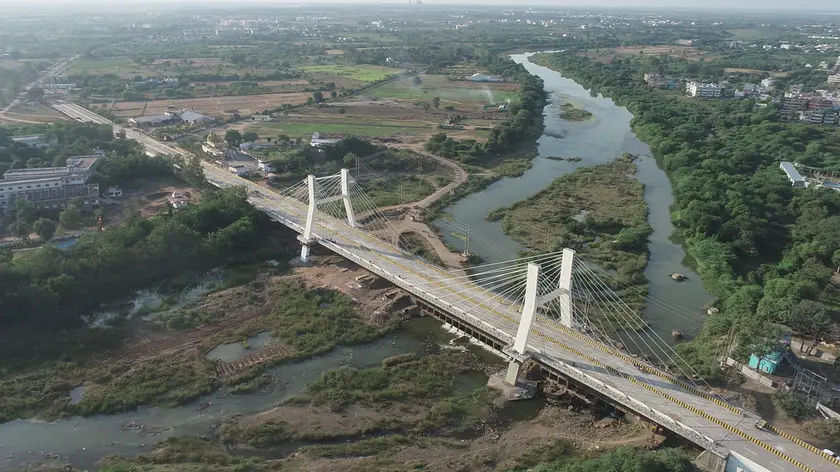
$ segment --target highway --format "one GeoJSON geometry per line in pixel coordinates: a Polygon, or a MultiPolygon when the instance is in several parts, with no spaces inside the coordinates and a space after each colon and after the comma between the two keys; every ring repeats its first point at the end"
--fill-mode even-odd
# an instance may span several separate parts
{"type": "MultiPolygon", "coordinates": [[[[718,400],[650,366],[544,317],[538,316],[531,332],[527,351],[534,359],[589,387],[619,404],[667,428],[720,457],[726,457],[730,451],[761,465],[767,470],[783,472],[804,470],[809,472],[840,471],[840,462],[801,442],[766,429],[759,429],[754,426],[759,417],[718,400]]],[[[318,211],[312,235],[321,245],[383,277],[412,294],[508,344],[512,344],[518,325],[519,306],[492,294],[465,278],[459,278],[341,221],[318,211]]],[[[243,186],[248,190],[250,202],[278,221],[302,234],[308,205],[279,194],[207,163],[202,163],[207,181],[219,187],[243,186]]],[[[186,151],[174,148],[133,130],[126,130],[127,136],[144,144],[150,154],[189,155],[186,151]]],[[[81,120],[105,124],[113,123],[74,104],[55,104],[56,109],[81,120]]]]}

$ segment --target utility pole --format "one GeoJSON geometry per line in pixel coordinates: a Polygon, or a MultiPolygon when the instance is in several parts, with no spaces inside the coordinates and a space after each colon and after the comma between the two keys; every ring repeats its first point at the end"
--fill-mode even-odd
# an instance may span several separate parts
{"type": "Polygon", "coordinates": [[[470,229],[468,225],[465,225],[465,233],[466,237],[465,242],[465,254],[469,255],[469,251],[470,249],[469,245],[470,241],[470,229]]]}

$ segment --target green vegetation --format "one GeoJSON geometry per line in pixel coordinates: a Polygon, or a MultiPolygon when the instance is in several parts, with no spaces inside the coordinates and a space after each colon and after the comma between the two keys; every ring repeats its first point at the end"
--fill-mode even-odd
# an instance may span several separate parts
{"type": "Polygon", "coordinates": [[[644,200],[644,188],[633,175],[636,171],[632,156],[627,155],[617,161],[592,167],[582,168],[556,179],[550,186],[533,196],[510,207],[493,211],[487,218],[501,221],[504,232],[534,251],[553,251],[569,246],[606,269],[616,271],[621,282],[627,284],[645,284],[644,271],[648,257],[647,240],[651,230],[647,223],[647,206],[644,200]]]}
{"type": "MultiPolygon", "coordinates": [[[[663,72],[676,74],[699,66],[686,60],[637,57],[614,60],[607,64],[568,54],[546,56],[542,60],[596,92],[610,96],[633,113],[632,129],[650,145],[674,183],[675,204],[672,208],[675,227],[689,254],[697,261],[698,270],[710,292],[720,298],[720,312],[707,318],[705,331],[695,342],[712,343],[735,327],[742,355],[753,345],[765,344],[767,323],[783,323],[809,316],[796,314],[790,309],[804,299],[817,299],[830,282],[835,253],[840,249],[840,193],[793,189],[778,168],[778,162],[796,156],[797,162],[833,170],[840,168],[840,160],[830,149],[840,136],[835,128],[780,122],[773,107],[757,108],[752,100],[693,100],[676,97],[679,92],[651,89],[641,79],[642,73],[661,65],[663,72]]],[[[808,331],[822,336],[840,313],[832,311],[808,331]]],[[[710,349],[692,349],[685,342],[679,349],[708,354],[710,349]]],[[[712,360],[692,357],[689,362],[711,366],[712,360]]],[[[802,312],[814,314],[814,307],[805,307],[802,312]]],[[[715,375],[715,369],[704,369],[703,374],[715,375]]]]}
{"type": "Polygon", "coordinates": [[[373,82],[382,80],[392,75],[396,75],[404,72],[403,70],[391,68],[369,65],[349,66],[347,65],[335,64],[333,65],[318,65],[304,66],[300,68],[302,71],[312,73],[325,73],[338,76],[345,76],[354,80],[365,82],[373,82]]]}
{"type": "Polygon", "coordinates": [[[417,255],[427,260],[432,263],[442,267],[444,265],[442,260],[423,236],[415,232],[406,232],[401,234],[399,243],[401,248],[409,252],[417,255]]]}
{"type": "Polygon", "coordinates": [[[257,132],[262,135],[281,132],[293,136],[303,136],[307,137],[316,132],[327,134],[354,135],[372,137],[386,137],[401,134],[411,134],[426,133],[434,127],[430,124],[419,124],[411,125],[395,122],[387,122],[379,124],[365,124],[349,118],[338,123],[304,122],[293,122],[261,123],[252,127],[257,132]]]}
{"type": "Polygon", "coordinates": [[[561,107],[560,113],[560,117],[566,120],[573,121],[583,121],[592,118],[592,113],[586,110],[575,107],[572,103],[564,103],[561,107]]]}
{"type": "Polygon", "coordinates": [[[501,90],[496,87],[492,90],[485,84],[463,81],[454,81],[443,75],[426,75],[407,77],[382,85],[373,88],[365,92],[366,95],[376,98],[385,98],[407,100],[428,100],[433,103],[435,97],[445,105],[447,101],[460,105],[466,102],[482,104],[503,103],[517,99],[519,93],[515,90],[501,90]],[[414,77],[420,78],[421,84],[414,84],[414,77]]]}
{"type": "Polygon", "coordinates": [[[381,336],[389,327],[379,328],[363,322],[347,297],[337,291],[325,289],[309,290],[301,280],[292,279],[285,282],[275,289],[275,296],[278,301],[275,310],[268,316],[265,324],[276,337],[294,348],[300,357],[306,357],[329,351],[340,345],[349,345],[368,342],[381,336]]]}
{"type": "Polygon", "coordinates": [[[530,469],[529,472],[689,472],[694,469],[688,456],[679,449],[665,449],[653,451],[647,451],[625,448],[620,448],[590,459],[578,459],[570,461],[561,461],[539,465],[530,469]]]}
{"type": "Polygon", "coordinates": [[[142,454],[130,459],[116,458],[106,459],[103,465],[99,470],[103,472],[195,472],[211,470],[222,472],[264,472],[277,470],[275,467],[258,459],[238,457],[229,454],[217,443],[206,439],[188,436],[182,437],[171,437],[158,444],[153,452],[146,454],[142,454]]]}
{"type": "MultiPolygon", "coordinates": [[[[360,433],[373,433],[379,430],[393,431],[397,429],[406,434],[432,433],[446,435],[470,429],[489,407],[489,392],[485,388],[469,391],[459,390],[456,380],[460,375],[481,365],[475,354],[444,352],[439,354],[398,356],[383,361],[383,366],[369,369],[343,368],[327,371],[301,395],[288,401],[288,405],[324,407],[339,413],[353,406],[379,410],[386,408],[407,412],[400,417],[380,421],[367,426],[360,433]]],[[[325,439],[330,437],[329,430],[308,433],[296,431],[282,420],[246,426],[237,422],[226,422],[220,431],[223,441],[231,443],[248,443],[255,446],[264,447],[295,439],[325,439]]],[[[381,440],[321,451],[328,454],[340,454],[359,447],[375,449],[401,442],[400,436],[389,436],[381,440]]]]}

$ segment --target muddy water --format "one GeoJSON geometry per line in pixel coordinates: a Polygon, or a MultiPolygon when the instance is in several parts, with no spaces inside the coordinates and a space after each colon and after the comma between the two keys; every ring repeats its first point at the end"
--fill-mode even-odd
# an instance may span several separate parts
{"type": "MultiPolygon", "coordinates": [[[[369,344],[352,347],[340,347],[327,354],[296,363],[280,365],[267,371],[276,380],[271,387],[258,393],[243,395],[233,395],[224,387],[183,407],[173,408],[141,408],[136,411],[121,414],[71,418],[49,423],[19,420],[0,425],[0,471],[14,469],[26,463],[44,461],[46,455],[59,457],[61,461],[82,469],[94,470],[96,461],[108,454],[130,455],[150,450],[155,443],[175,435],[200,435],[208,432],[223,419],[235,414],[247,415],[267,410],[281,402],[299,394],[325,370],[351,365],[362,368],[379,365],[384,358],[420,350],[426,340],[431,339],[446,345],[452,336],[442,330],[438,322],[430,318],[416,318],[388,336],[369,344]],[[211,406],[202,409],[208,401],[211,406]]],[[[74,390],[72,398],[79,396],[83,390],[74,390]]]]}
{"type": "MultiPolygon", "coordinates": [[[[640,141],[630,129],[631,112],[602,96],[593,96],[579,84],[548,68],[530,63],[530,53],[514,55],[512,59],[543,79],[550,103],[544,109],[545,131],[538,141],[539,151],[532,168],[520,177],[502,179],[484,190],[466,197],[446,210],[457,219],[468,224],[474,240],[469,249],[489,262],[513,259],[523,247],[502,232],[500,223],[486,221],[485,217],[490,211],[525,199],[545,188],[558,177],[580,168],[608,162],[628,152],[639,156],[637,177],[645,186],[645,199],[649,207],[649,222],[653,229],[649,244],[651,256],[646,270],[651,298],[655,300],[644,310],[644,317],[664,339],[669,340],[671,330],[678,329],[689,335],[698,331],[702,321],[703,307],[713,298],[705,291],[699,276],[683,261],[686,257],[682,248],[670,240],[673,231],[669,208],[673,202],[671,184],[664,172],[658,167],[647,145],[640,141]],[[570,121],[560,117],[560,106],[568,102],[593,114],[590,120],[570,121]],[[678,284],[671,279],[672,272],[687,275],[688,280],[678,284]],[[581,158],[576,162],[555,160],[548,157],[581,158]]],[[[451,234],[454,230],[443,222],[436,221],[449,243],[458,248],[464,247],[465,241],[451,234]]]]}

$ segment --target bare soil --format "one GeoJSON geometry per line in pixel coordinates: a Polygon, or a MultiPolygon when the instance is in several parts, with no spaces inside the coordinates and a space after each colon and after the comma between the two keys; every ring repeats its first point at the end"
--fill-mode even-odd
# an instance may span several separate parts
{"type": "Polygon", "coordinates": [[[177,190],[190,199],[192,203],[196,203],[199,194],[197,190],[175,179],[165,179],[163,180],[142,180],[130,188],[124,188],[122,197],[112,200],[117,205],[105,205],[103,213],[103,219],[106,226],[117,226],[137,212],[144,218],[153,216],[166,210],[167,197],[177,190]]]}
{"type": "Polygon", "coordinates": [[[670,57],[684,59],[689,61],[710,60],[719,57],[700,50],[691,46],[669,45],[662,46],[635,46],[612,48],[595,49],[584,52],[576,53],[580,56],[584,56],[599,62],[609,62],[613,57],[618,55],[651,56],[658,56],[662,54],[666,54],[670,57]]]}

